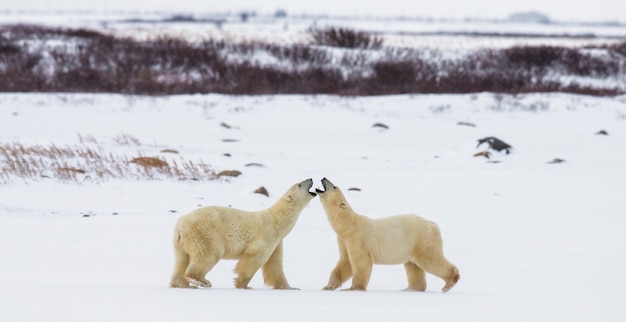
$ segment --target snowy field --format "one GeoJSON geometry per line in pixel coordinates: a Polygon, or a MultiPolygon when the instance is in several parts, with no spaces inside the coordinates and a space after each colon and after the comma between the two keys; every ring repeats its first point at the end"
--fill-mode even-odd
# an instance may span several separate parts
{"type": "Polygon", "coordinates": [[[142,38],[166,35],[194,40],[207,39],[224,39],[228,41],[260,41],[286,44],[311,42],[307,30],[312,27],[339,26],[375,33],[383,38],[386,46],[464,50],[478,48],[499,48],[528,45],[577,46],[608,44],[622,41],[626,36],[626,20],[620,10],[622,0],[597,0],[593,2],[575,1],[567,4],[566,11],[562,3],[533,0],[518,2],[491,0],[466,1],[446,0],[428,3],[399,0],[376,1],[352,0],[337,1],[323,0],[314,2],[281,0],[252,1],[248,0],[213,1],[199,2],[195,0],[168,1],[164,0],[138,1],[113,0],[101,1],[59,0],[22,0],[4,4],[0,9],[0,26],[8,24],[29,24],[96,29],[119,36],[142,38]],[[534,12],[547,16],[551,23],[529,23],[509,20],[512,14],[534,12]]]}
{"type": "Polygon", "coordinates": [[[421,95],[357,98],[326,96],[220,96],[129,97],[114,95],[63,94],[0,94],[0,143],[76,145],[86,136],[112,154],[158,156],[168,159],[202,160],[220,170],[241,170],[243,175],[229,180],[195,181],[116,179],[101,181],[60,182],[46,177],[27,181],[17,178],[0,186],[0,321],[318,321],[347,320],[379,321],[416,319],[431,321],[624,321],[626,250],[626,97],[604,98],[557,94],[507,96],[484,93],[473,95],[421,95]],[[345,190],[355,186],[362,191],[345,191],[355,211],[374,217],[413,212],[440,224],[446,256],[460,268],[461,280],[448,294],[439,292],[444,282],[429,275],[427,293],[407,292],[403,266],[375,266],[368,292],[321,291],[338,257],[334,234],[316,197],[302,213],[293,231],[285,240],[285,271],[290,284],[300,291],[278,291],[264,287],[259,273],[251,282],[252,290],[235,290],[232,284],[234,261],[221,261],[208,275],[213,289],[185,290],[167,288],[173,264],[172,229],[178,217],[202,205],[226,205],[254,211],[271,205],[291,184],[312,177],[318,188],[324,176],[345,190]],[[515,147],[511,155],[492,154],[491,160],[472,156],[486,147],[476,148],[476,140],[488,136],[498,137],[515,147]],[[135,145],[121,145],[115,138],[124,134],[138,139],[135,145]],[[262,185],[269,190],[269,198],[252,192],[262,185]],[[163,149],[177,149],[178,155],[162,154],[163,149]],[[371,127],[375,123],[383,123],[389,128],[371,127]],[[557,157],[566,162],[550,164],[557,157]],[[604,129],[609,135],[594,134],[604,129]]]}
{"type": "Polygon", "coordinates": [[[312,27],[323,28],[329,26],[350,28],[375,34],[383,39],[387,47],[427,48],[442,50],[462,50],[486,48],[506,48],[514,46],[567,46],[571,47],[596,46],[621,42],[626,36],[626,24],[591,24],[561,23],[547,24],[517,23],[501,21],[425,20],[406,18],[402,19],[385,17],[376,18],[324,16],[292,16],[277,18],[271,15],[262,15],[251,17],[243,22],[238,14],[220,14],[194,13],[186,16],[197,20],[190,22],[167,22],[175,14],[171,12],[143,14],[129,13],[110,13],[106,14],[92,13],[53,13],[29,12],[14,14],[7,14],[0,11],[0,25],[21,24],[31,24],[55,27],[96,29],[112,35],[142,39],[166,36],[183,38],[192,41],[211,39],[242,42],[247,41],[258,41],[282,44],[310,44],[311,37],[307,30],[312,27]]]}
{"type": "MultiPolygon", "coordinates": [[[[240,170],[241,177],[211,181],[181,181],[158,177],[151,180],[123,179],[95,180],[87,174],[67,183],[46,176],[26,180],[4,174],[0,179],[0,321],[380,321],[416,319],[430,321],[625,321],[626,245],[626,96],[607,98],[560,94],[497,95],[487,93],[467,95],[412,95],[356,98],[327,96],[242,96],[200,95],[159,97],[77,94],[4,94],[0,94],[0,143],[98,147],[116,156],[156,156],[169,160],[205,161],[217,170],[240,170]],[[440,224],[446,257],[460,269],[461,280],[449,293],[441,293],[442,281],[429,274],[427,293],[401,291],[408,285],[402,265],[375,266],[367,292],[321,291],[338,257],[335,236],[316,197],[302,213],[293,231],[285,240],[285,272],[290,284],[300,291],[273,290],[264,286],[259,273],[251,282],[252,290],[233,289],[234,261],[221,261],[207,276],[214,288],[193,290],[167,288],[174,260],[171,242],[174,224],[180,216],[200,206],[219,205],[255,210],[270,206],[291,184],[312,177],[318,188],[324,176],[343,189],[353,208],[371,218],[413,212],[440,224]],[[492,153],[491,159],[473,156],[487,147],[476,147],[478,139],[494,135],[515,147],[511,155],[492,153]],[[269,197],[254,193],[261,185],[268,189],[269,197]],[[119,141],[119,137],[136,138],[131,143],[119,141]],[[382,122],[388,129],[372,126],[382,122]],[[180,153],[162,153],[166,148],[180,153]]],[[[96,29],[122,36],[151,37],[165,34],[189,38],[216,38],[292,43],[305,41],[305,30],[313,25],[340,25],[384,34],[386,45],[459,50],[545,44],[575,46],[615,42],[626,35],[620,1],[572,2],[564,11],[562,2],[442,1],[433,4],[371,1],[315,2],[233,0],[228,2],[166,1],[128,1],[27,0],[5,3],[0,11],[0,25],[19,23],[96,29]],[[548,25],[465,22],[465,18],[500,20],[515,12],[532,10],[546,13],[558,23],[548,25]],[[201,19],[212,11],[229,12],[234,19],[223,23],[159,23],[163,19],[182,12],[201,19]],[[534,37],[490,37],[440,36],[442,32],[520,33],[534,37]],[[242,9],[263,14],[245,23],[235,20],[242,9]],[[287,9],[288,18],[264,20],[278,9],[287,9]],[[435,21],[388,20],[390,16],[431,18],[435,21]],[[304,18],[298,15],[349,15],[353,18],[304,18]],[[620,22],[616,24],[571,24],[567,22],[620,22]],[[562,33],[579,37],[554,38],[562,33]],[[384,14],[385,19],[365,19],[384,14]],[[148,22],[129,22],[139,17],[148,22]]]]}

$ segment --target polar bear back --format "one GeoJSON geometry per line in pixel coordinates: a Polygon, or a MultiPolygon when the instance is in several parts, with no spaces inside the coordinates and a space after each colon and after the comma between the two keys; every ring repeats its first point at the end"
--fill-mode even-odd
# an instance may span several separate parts
{"type": "Polygon", "coordinates": [[[401,264],[415,259],[415,253],[429,253],[441,249],[442,243],[439,229],[435,223],[419,216],[412,214],[407,214],[375,219],[361,216],[369,227],[364,230],[363,240],[367,247],[370,251],[375,263],[380,264],[401,264]]]}
{"type": "Polygon", "coordinates": [[[263,232],[264,227],[268,227],[264,223],[264,218],[261,212],[253,212],[245,211],[234,208],[214,206],[210,206],[197,209],[190,213],[181,217],[178,221],[176,228],[180,235],[187,236],[184,247],[192,247],[196,248],[205,247],[211,245],[223,245],[222,249],[224,258],[237,258],[245,248],[263,232]]]}

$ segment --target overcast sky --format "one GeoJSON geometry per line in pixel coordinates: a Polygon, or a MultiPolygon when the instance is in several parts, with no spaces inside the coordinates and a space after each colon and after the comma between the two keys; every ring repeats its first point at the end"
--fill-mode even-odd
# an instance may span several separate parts
{"type": "Polygon", "coordinates": [[[377,1],[371,0],[315,0],[309,1],[285,0],[121,0],[0,0],[0,12],[12,12],[36,10],[41,11],[76,11],[117,12],[121,11],[148,12],[158,11],[204,13],[204,12],[254,10],[259,13],[272,13],[279,9],[284,9],[290,14],[312,14],[390,16],[453,18],[491,18],[500,19],[508,17],[511,13],[523,11],[537,11],[546,14],[554,20],[563,21],[615,21],[626,22],[625,0],[564,1],[534,0],[511,1],[507,0],[444,0],[426,1],[392,0],[377,1]]]}

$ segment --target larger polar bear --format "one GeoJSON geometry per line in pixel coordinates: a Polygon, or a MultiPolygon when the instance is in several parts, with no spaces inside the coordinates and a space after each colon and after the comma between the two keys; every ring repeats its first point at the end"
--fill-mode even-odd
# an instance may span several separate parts
{"type": "Polygon", "coordinates": [[[234,271],[237,275],[235,282],[235,288],[248,288],[248,283],[261,266],[265,283],[276,289],[291,289],[283,272],[283,239],[293,228],[302,210],[317,195],[309,191],[314,183],[311,178],[291,186],[284,195],[270,208],[254,212],[245,211],[233,208],[212,206],[200,208],[180,218],[175,227],[174,239],[175,265],[169,286],[185,288],[211,287],[211,283],[205,279],[206,274],[215,266],[220,259],[239,259],[234,271]]]}
{"type": "Polygon", "coordinates": [[[460,277],[458,269],[444,257],[441,237],[439,229],[435,223],[415,215],[400,215],[377,219],[373,219],[357,214],[350,206],[340,189],[332,184],[328,179],[324,178],[322,182],[324,190],[316,189],[331,225],[337,235],[340,257],[336,267],[332,270],[328,284],[323,288],[327,290],[333,290],[339,287],[352,276],[352,285],[348,290],[366,290],[370,277],[373,264],[404,264],[409,284],[408,290],[426,291],[425,271],[443,279],[446,284],[441,291],[446,292],[456,284],[460,277]]]}

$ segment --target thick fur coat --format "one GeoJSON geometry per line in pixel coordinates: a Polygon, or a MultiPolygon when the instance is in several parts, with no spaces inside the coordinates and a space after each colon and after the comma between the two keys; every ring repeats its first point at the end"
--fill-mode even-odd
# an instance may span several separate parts
{"type": "Polygon", "coordinates": [[[373,264],[404,264],[407,276],[409,290],[426,291],[426,272],[433,274],[443,279],[446,284],[441,291],[446,292],[456,284],[460,277],[458,269],[445,258],[443,252],[443,244],[439,228],[434,222],[412,214],[400,215],[377,219],[373,219],[356,213],[350,206],[340,189],[332,184],[328,179],[324,178],[322,182],[324,191],[317,189],[318,194],[332,228],[336,232],[340,255],[339,261],[331,273],[328,284],[323,289],[334,290],[352,277],[352,285],[348,290],[366,290],[371,274],[373,264]]]}
{"type": "Polygon", "coordinates": [[[294,185],[268,209],[252,212],[233,208],[213,206],[200,208],[181,217],[176,224],[174,235],[175,266],[170,283],[171,287],[191,288],[202,287],[211,287],[211,283],[204,276],[222,259],[237,259],[235,284],[235,288],[248,288],[248,284],[258,269],[262,268],[265,284],[277,289],[291,289],[283,271],[283,240],[292,229],[304,207],[315,197],[315,193],[309,192],[314,182],[309,179],[294,185]]]}

